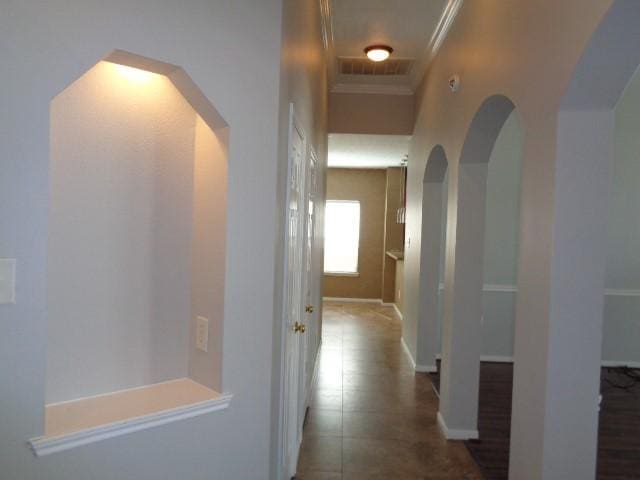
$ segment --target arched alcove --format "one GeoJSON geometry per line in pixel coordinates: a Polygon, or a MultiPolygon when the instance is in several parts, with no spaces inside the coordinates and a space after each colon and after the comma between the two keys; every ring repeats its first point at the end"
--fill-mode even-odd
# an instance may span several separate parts
{"type": "Polygon", "coordinates": [[[222,395],[222,339],[224,307],[228,125],[182,68],[117,50],[93,66],[50,102],[50,199],[48,253],[48,339],[44,436],[31,442],[35,452],[40,455],[228,406],[230,395],[222,395]]]}
{"type": "Polygon", "coordinates": [[[477,425],[480,357],[482,352],[482,319],[484,308],[483,299],[488,165],[497,140],[507,120],[514,112],[515,106],[511,100],[503,95],[494,95],[484,100],[471,121],[458,164],[449,171],[448,199],[444,288],[442,307],[442,369],[440,389],[441,396],[439,416],[440,426],[449,439],[469,439],[478,437],[477,425]]]}
{"type": "MultiPolygon", "coordinates": [[[[510,478],[594,478],[596,469],[600,375],[602,356],[602,323],[608,208],[613,160],[614,108],[640,62],[640,4],[632,0],[615,0],[592,35],[569,81],[566,92],[560,100],[556,129],[556,155],[553,171],[547,174],[553,177],[552,211],[534,213],[552,216],[552,237],[549,247],[548,280],[550,287],[548,298],[536,299],[545,303],[546,317],[535,323],[526,309],[533,299],[520,294],[517,311],[513,412],[511,429],[510,478]],[[529,377],[533,365],[542,366],[533,383],[529,377]],[[532,338],[541,336],[547,340],[532,342],[532,338]],[[538,411],[532,424],[532,410],[538,411]]],[[[528,259],[529,281],[545,271],[528,259]]]]}
{"type": "Polygon", "coordinates": [[[425,168],[423,179],[422,216],[420,258],[419,295],[418,318],[417,363],[422,369],[431,372],[437,371],[436,356],[439,352],[440,345],[439,306],[439,293],[441,262],[443,245],[443,217],[446,213],[446,200],[445,196],[446,186],[444,182],[448,164],[446,154],[442,145],[436,145],[430,152],[425,168]]]}

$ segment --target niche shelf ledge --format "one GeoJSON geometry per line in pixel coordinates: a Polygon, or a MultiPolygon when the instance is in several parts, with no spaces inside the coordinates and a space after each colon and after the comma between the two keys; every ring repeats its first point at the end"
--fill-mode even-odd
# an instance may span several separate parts
{"type": "Polygon", "coordinates": [[[30,447],[35,455],[39,457],[107,439],[225,409],[230,405],[233,395],[229,393],[222,394],[206,387],[188,378],[184,378],[161,383],[90,397],[45,406],[45,435],[28,441],[30,447]]]}

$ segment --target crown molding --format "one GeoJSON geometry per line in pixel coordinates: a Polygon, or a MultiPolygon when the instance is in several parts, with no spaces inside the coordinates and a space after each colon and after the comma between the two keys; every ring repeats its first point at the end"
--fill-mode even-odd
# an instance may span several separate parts
{"type": "Polygon", "coordinates": [[[331,89],[331,93],[369,94],[396,95],[413,95],[414,93],[413,89],[407,85],[401,85],[387,84],[383,85],[369,84],[355,84],[337,83],[331,89]]]}
{"type": "Polygon", "coordinates": [[[330,89],[335,81],[336,69],[336,62],[334,52],[334,38],[332,24],[332,13],[331,0],[319,0],[320,15],[322,38],[325,53],[325,57],[327,69],[327,78],[329,87],[330,89]]]}
{"type": "Polygon", "coordinates": [[[420,84],[425,73],[431,62],[435,57],[443,43],[462,5],[464,0],[449,0],[443,9],[442,13],[423,56],[414,67],[411,75],[412,79],[411,85],[415,88],[420,84]]]}

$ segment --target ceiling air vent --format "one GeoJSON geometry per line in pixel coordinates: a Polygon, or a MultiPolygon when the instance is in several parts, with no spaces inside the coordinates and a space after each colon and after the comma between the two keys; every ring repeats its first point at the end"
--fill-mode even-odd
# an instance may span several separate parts
{"type": "Polygon", "coordinates": [[[383,62],[373,62],[366,58],[361,58],[339,57],[338,60],[340,74],[347,75],[373,75],[378,76],[401,75],[407,75],[410,71],[414,61],[410,59],[390,59],[383,62]]]}

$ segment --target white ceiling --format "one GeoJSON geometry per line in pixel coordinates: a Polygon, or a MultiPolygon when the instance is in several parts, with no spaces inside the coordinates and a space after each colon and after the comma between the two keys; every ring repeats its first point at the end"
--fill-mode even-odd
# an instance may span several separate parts
{"type": "Polygon", "coordinates": [[[328,148],[328,167],[333,168],[385,168],[391,166],[399,166],[402,160],[408,153],[411,136],[399,135],[373,135],[351,134],[330,134],[328,148]]]}
{"type": "Polygon", "coordinates": [[[359,86],[363,92],[396,93],[411,94],[420,81],[429,61],[440,43],[457,11],[460,0],[324,0],[327,5],[328,24],[327,47],[333,60],[330,70],[333,91],[358,91],[359,86]],[[360,75],[340,75],[337,70],[338,57],[365,57],[363,50],[366,46],[377,43],[389,44],[394,50],[392,58],[413,59],[415,63],[411,72],[407,75],[382,76],[360,75]]]}

